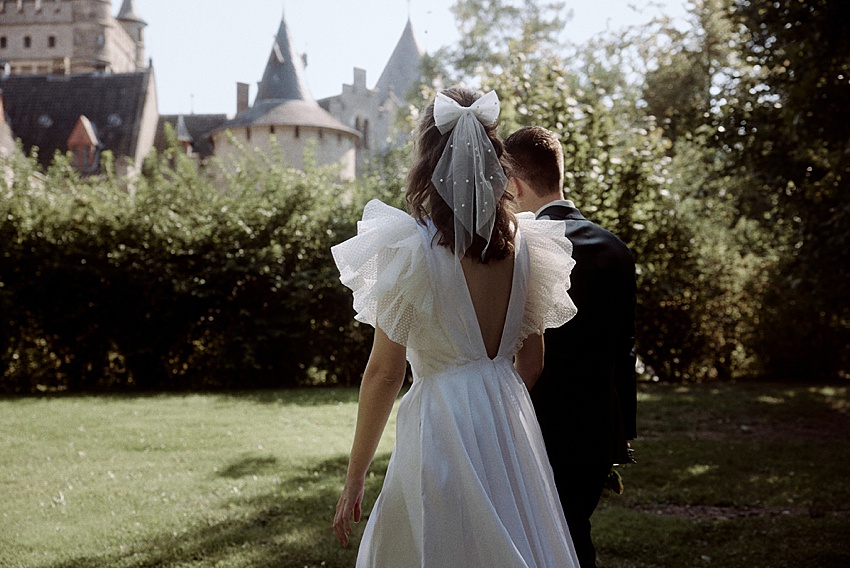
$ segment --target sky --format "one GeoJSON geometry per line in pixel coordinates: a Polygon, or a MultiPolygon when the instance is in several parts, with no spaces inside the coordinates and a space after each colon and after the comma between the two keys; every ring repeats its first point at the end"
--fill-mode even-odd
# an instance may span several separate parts
{"type": "MultiPolygon", "coordinates": [[[[148,24],[146,31],[147,56],[152,58],[157,81],[159,110],[161,114],[218,113],[234,114],[236,106],[236,82],[248,83],[251,87],[250,96],[253,101],[282,16],[286,19],[295,49],[307,55],[306,80],[315,99],[340,94],[343,83],[352,83],[354,67],[365,68],[367,85],[373,87],[400,38],[409,17],[420,47],[429,53],[456,42],[459,36],[450,8],[457,0],[134,0],[138,13],[148,24]]],[[[658,8],[638,13],[629,7],[635,0],[567,0],[567,6],[574,14],[564,33],[574,42],[580,43],[603,31],[646,21],[659,9],[676,19],[685,15],[684,0],[660,0],[658,8]]],[[[113,8],[116,13],[122,1],[113,0],[113,8]]]]}

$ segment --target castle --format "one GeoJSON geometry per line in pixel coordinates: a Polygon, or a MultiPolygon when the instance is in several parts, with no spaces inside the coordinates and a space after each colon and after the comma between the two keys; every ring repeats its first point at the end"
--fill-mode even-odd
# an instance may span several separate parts
{"type": "Polygon", "coordinates": [[[409,20],[375,88],[367,88],[365,70],[355,68],[353,83],[344,85],[341,94],[316,102],[304,79],[303,58],[293,50],[289,28],[282,17],[255,100],[250,105],[248,84],[238,83],[236,114],[159,115],[153,65],[146,61],[144,31],[147,24],[140,16],[134,0],[123,0],[117,15],[113,17],[111,0],[0,0],[0,109],[0,134],[10,129],[27,150],[37,146],[41,164],[48,165],[56,151],[72,153],[73,165],[83,172],[98,172],[100,152],[110,149],[116,156],[120,174],[136,174],[152,147],[166,147],[165,124],[171,124],[185,150],[202,162],[214,155],[226,162],[238,157],[239,147],[256,147],[277,155],[288,165],[301,169],[308,148],[318,164],[338,166],[341,178],[353,179],[371,157],[378,155],[398,141],[400,134],[393,130],[397,110],[404,107],[404,96],[418,82],[422,55],[409,20]]]}

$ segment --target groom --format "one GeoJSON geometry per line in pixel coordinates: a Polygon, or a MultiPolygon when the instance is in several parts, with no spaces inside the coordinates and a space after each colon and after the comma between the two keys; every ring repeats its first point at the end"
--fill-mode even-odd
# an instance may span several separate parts
{"type": "Polygon", "coordinates": [[[569,528],[582,568],[596,568],[596,552],[591,539],[590,518],[599,501],[612,464],[629,463],[628,441],[636,437],[636,385],[634,343],[635,327],[634,321],[636,288],[634,261],[628,248],[616,236],[585,219],[572,202],[563,199],[563,151],[559,138],[552,132],[540,127],[525,127],[505,139],[505,148],[515,161],[516,198],[521,211],[536,211],[536,218],[564,221],[566,237],[573,243],[576,265],[572,272],[570,295],[579,310],[577,316],[560,328],[546,330],[544,370],[531,393],[569,528]]]}

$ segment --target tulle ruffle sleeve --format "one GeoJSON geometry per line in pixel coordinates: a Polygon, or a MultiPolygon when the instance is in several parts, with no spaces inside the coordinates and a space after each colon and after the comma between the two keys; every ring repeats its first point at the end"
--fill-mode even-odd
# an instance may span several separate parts
{"type": "Polygon", "coordinates": [[[429,279],[423,241],[416,221],[406,213],[373,199],[365,206],[362,220],[358,222],[357,235],[331,248],[332,255],[340,273],[340,281],[354,292],[355,319],[381,329],[396,343],[406,345],[409,333],[421,317],[432,314],[434,297],[429,279]]]}
{"type": "Polygon", "coordinates": [[[529,256],[529,276],[526,303],[520,334],[520,341],[533,334],[542,334],[546,328],[559,327],[574,317],[578,311],[568,293],[570,286],[570,275],[576,261],[572,258],[573,244],[564,236],[564,224],[558,221],[542,220],[535,220],[533,214],[517,214],[518,228],[526,245],[529,256]]]}

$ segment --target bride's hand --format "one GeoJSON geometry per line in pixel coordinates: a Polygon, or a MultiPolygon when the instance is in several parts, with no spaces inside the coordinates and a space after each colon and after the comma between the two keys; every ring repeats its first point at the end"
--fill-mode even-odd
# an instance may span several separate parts
{"type": "Polygon", "coordinates": [[[347,547],[349,543],[349,536],[352,532],[351,523],[352,516],[355,523],[359,522],[361,517],[361,504],[363,499],[365,479],[351,480],[347,478],[343,491],[337,504],[333,525],[334,531],[337,538],[343,547],[347,547]]]}

